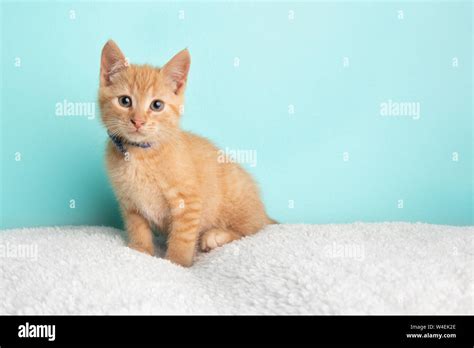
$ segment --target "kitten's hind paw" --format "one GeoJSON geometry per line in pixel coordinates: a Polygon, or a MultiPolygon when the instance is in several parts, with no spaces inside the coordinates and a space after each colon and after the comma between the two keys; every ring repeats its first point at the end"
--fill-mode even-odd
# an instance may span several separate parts
{"type": "Polygon", "coordinates": [[[202,251],[207,252],[239,238],[241,237],[237,233],[230,231],[218,229],[212,229],[207,231],[202,235],[201,240],[200,247],[202,251]]]}

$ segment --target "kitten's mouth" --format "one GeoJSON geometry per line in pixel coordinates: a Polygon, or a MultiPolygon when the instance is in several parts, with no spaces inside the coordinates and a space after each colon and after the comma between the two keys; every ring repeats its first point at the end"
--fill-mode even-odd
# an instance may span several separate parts
{"type": "Polygon", "coordinates": [[[146,138],[147,134],[144,132],[140,130],[134,130],[132,131],[128,131],[124,134],[127,139],[133,141],[138,142],[147,140],[146,138]]]}
{"type": "Polygon", "coordinates": [[[136,129],[138,128],[132,127],[127,127],[123,129],[123,133],[125,133],[127,135],[145,135],[143,127],[136,129]]]}

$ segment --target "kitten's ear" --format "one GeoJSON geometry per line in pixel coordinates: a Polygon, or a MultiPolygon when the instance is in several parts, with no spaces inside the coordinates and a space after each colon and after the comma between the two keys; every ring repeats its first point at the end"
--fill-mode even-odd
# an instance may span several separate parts
{"type": "Polygon", "coordinates": [[[162,72],[167,80],[168,80],[173,87],[174,94],[180,94],[184,89],[188,74],[190,66],[190,55],[188,49],[184,49],[177,54],[162,68],[162,72]]]}
{"type": "Polygon", "coordinates": [[[128,63],[125,57],[119,48],[113,40],[109,40],[104,46],[102,50],[101,60],[100,77],[100,82],[102,86],[110,85],[112,81],[113,75],[119,72],[128,67],[128,63]]]}

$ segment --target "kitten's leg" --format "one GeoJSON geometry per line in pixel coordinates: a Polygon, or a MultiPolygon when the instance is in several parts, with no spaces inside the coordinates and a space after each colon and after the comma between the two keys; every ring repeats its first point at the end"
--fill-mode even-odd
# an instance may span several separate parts
{"type": "Polygon", "coordinates": [[[243,236],[235,232],[229,230],[217,229],[210,229],[203,234],[201,238],[201,250],[207,252],[215,248],[235,240],[239,239],[243,236]]]}
{"type": "Polygon", "coordinates": [[[152,236],[152,232],[149,224],[146,219],[136,212],[126,212],[124,216],[126,227],[129,239],[129,247],[141,252],[146,253],[150,255],[154,255],[154,248],[152,236]]]}
{"type": "Polygon", "coordinates": [[[168,246],[166,258],[175,263],[187,267],[192,265],[199,233],[199,228],[201,216],[202,203],[198,195],[190,193],[187,194],[175,194],[177,195],[168,194],[169,203],[171,208],[172,224],[171,231],[168,238],[168,246]]]}

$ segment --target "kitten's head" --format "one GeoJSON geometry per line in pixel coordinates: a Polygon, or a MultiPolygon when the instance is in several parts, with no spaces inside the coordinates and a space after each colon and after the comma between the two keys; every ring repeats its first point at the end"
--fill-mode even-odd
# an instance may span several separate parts
{"type": "Polygon", "coordinates": [[[180,52],[161,68],[157,68],[147,65],[129,65],[125,57],[116,44],[111,40],[104,45],[102,52],[100,74],[99,103],[103,122],[110,133],[134,142],[161,142],[171,139],[178,129],[180,113],[184,102],[184,92],[190,64],[190,56],[187,49],[180,52]]]}

